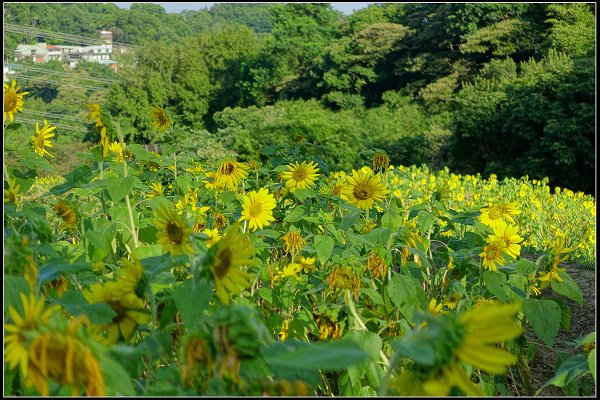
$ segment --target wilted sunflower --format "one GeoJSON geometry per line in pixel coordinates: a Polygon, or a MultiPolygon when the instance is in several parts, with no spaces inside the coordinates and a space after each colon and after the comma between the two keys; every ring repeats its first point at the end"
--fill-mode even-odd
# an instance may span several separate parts
{"type": "Polygon", "coordinates": [[[363,169],[361,170],[352,170],[352,176],[348,176],[345,187],[343,189],[343,194],[347,197],[349,202],[359,208],[365,210],[369,210],[374,206],[376,202],[382,201],[389,190],[381,180],[381,175],[373,175],[372,169],[363,169]]]}
{"type": "Polygon", "coordinates": [[[218,187],[222,187],[231,190],[235,190],[239,185],[248,175],[248,168],[245,164],[233,161],[223,161],[219,166],[215,174],[215,182],[218,187]]]}
{"type": "Polygon", "coordinates": [[[61,201],[56,204],[53,208],[63,221],[60,228],[66,228],[70,230],[74,230],[77,229],[77,213],[72,204],[65,201],[61,201]]]}
{"type": "Polygon", "coordinates": [[[36,122],[36,135],[31,136],[33,150],[42,157],[46,154],[53,157],[46,149],[47,146],[49,148],[53,146],[49,139],[55,135],[54,131],[57,127],[51,126],[44,118],[44,125],[40,130],[39,123],[36,122]]]}
{"type": "Polygon", "coordinates": [[[193,250],[189,238],[192,232],[191,228],[187,226],[182,216],[170,207],[160,206],[156,211],[156,218],[152,223],[160,230],[157,234],[157,242],[163,245],[164,249],[173,255],[180,254],[192,254],[193,250]]]}
{"type": "Polygon", "coordinates": [[[89,347],[74,334],[82,319],[77,319],[70,323],[66,331],[54,331],[41,334],[33,339],[29,352],[29,363],[27,385],[33,385],[44,396],[49,396],[49,380],[51,379],[63,386],[71,386],[73,396],[78,396],[81,388],[88,396],[102,396],[106,395],[104,380],[98,360],[89,347]]]}
{"type": "Polygon", "coordinates": [[[163,132],[168,128],[172,126],[172,122],[163,107],[153,106],[151,108],[151,118],[153,122],[153,127],[161,132],[163,132]]]}
{"type": "Polygon", "coordinates": [[[88,120],[95,120],[95,126],[100,136],[100,142],[102,150],[102,157],[104,158],[108,157],[110,142],[108,131],[108,126],[99,104],[87,104],[88,109],[89,111],[88,120]]]}
{"type": "Polygon", "coordinates": [[[292,192],[296,189],[303,189],[311,187],[315,185],[315,182],[318,178],[318,172],[319,170],[316,163],[312,161],[308,162],[304,161],[300,164],[297,162],[291,164],[287,166],[288,171],[282,172],[281,176],[286,181],[285,184],[292,192]]]}
{"type": "Polygon", "coordinates": [[[306,240],[302,238],[302,236],[295,230],[291,230],[281,238],[285,244],[285,248],[286,252],[291,254],[293,259],[296,254],[299,254],[306,243],[306,240]]]}
{"type": "Polygon", "coordinates": [[[375,172],[378,170],[384,171],[388,169],[390,161],[389,157],[386,152],[382,150],[377,150],[372,156],[372,168],[375,172]]]}
{"type": "Polygon", "coordinates": [[[57,310],[57,306],[45,308],[45,297],[36,298],[33,294],[26,295],[20,292],[20,297],[22,302],[24,311],[22,315],[18,313],[18,311],[9,304],[8,313],[12,322],[11,324],[5,324],[5,350],[4,357],[10,368],[13,369],[20,366],[22,375],[26,378],[28,367],[28,353],[26,332],[35,330],[44,325],[48,324],[53,312],[57,310]]]}
{"type": "Polygon", "coordinates": [[[208,257],[208,265],[212,273],[215,285],[216,293],[223,304],[228,305],[230,301],[228,292],[239,294],[243,289],[251,286],[252,275],[241,270],[240,267],[248,265],[253,265],[256,261],[251,258],[254,256],[254,249],[246,235],[239,232],[239,223],[234,223],[226,231],[223,237],[216,242],[209,250],[208,257]]]}
{"type": "Polygon", "coordinates": [[[246,196],[244,196],[242,206],[243,208],[240,220],[249,220],[249,228],[253,230],[262,229],[266,226],[270,225],[270,221],[274,221],[275,219],[272,214],[272,210],[276,207],[276,203],[272,194],[268,193],[268,189],[262,188],[257,191],[252,191],[246,196]]]}
{"type": "Polygon", "coordinates": [[[17,85],[15,80],[12,80],[10,87],[5,81],[4,86],[4,111],[3,118],[5,123],[8,114],[11,124],[14,120],[14,113],[23,111],[23,96],[30,92],[23,92],[19,93],[20,87],[15,85],[17,85]]]}

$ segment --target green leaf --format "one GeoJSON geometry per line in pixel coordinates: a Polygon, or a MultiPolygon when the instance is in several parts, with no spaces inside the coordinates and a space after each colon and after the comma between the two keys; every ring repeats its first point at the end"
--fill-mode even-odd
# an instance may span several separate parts
{"type": "Polygon", "coordinates": [[[56,195],[60,195],[73,188],[78,187],[88,182],[90,182],[93,171],[91,167],[87,165],[81,165],[71,172],[63,176],[66,180],[65,182],[59,185],[53,187],[49,190],[48,194],[56,195]]]}
{"type": "Polygon", "coordinates": [[[417,363],[426,366],[430,366],[434,364],[435,360],[435,350],[431,344],[430,339],[427,335],[423,335],[417,332],[412,332],[407,335],[403,336],[401,340],[394,342],[392,346],[395,352],[411,359],[417,363]]]}
{"type": "Polygon", "coordinates": [[[533,262],[525,258],[521,258],[518,262],[517,260],[515,271],[521,275],[525,276],[531,274],[536,271],[537,267],[537,265],[533,262]]]}
{"type": "Polygon", "coordinates": [[[77,316],[82,314],[87,316],[92,323],[103,324],[110,322],[117,314],[109,304],[105,303],[99,303],[89,304],[82,294],[73,291],[69,291],[57,302],[62,306],[70,313],[74,316],[77,316]]]}
{"type": "Polygon", "coordinates": [[[315,235],[314,239],[314,243],[320,263],[324,265],[331,255],[335,244],[334,239],[330,237],[322,235],[315,235]]]}
{"type": "Polygon", "coordinates": [[[121,200],[130,193],[134,183],[134,179],[132,176],[128,176],[123,179],[117,177],[109,178],[105,179],[106,183],[106,188],[110,197],[113,202],[117,202],[121,200]]]}
{"type": "Polygon", "coordinates": [[[507,282],[507,275],[501,272],[484,271],[484,279],[485,287],[497,298],[503,302],[506,302],[510,299],[507,293],[509,289],[507,282]]]}
{"type": "Polygon", "coordinates": [[[523,302],[523,311],[525,315],[538,337],[543,340],[546,345],[553,346],[555,338],[558,332],[561,318],[561,311],[559,306],[556,302],[549,300],[528,299],[523,302]]]}
{"type": "Polygon", "coordinates": [[[565,387],[579,377],[588,372],[588,363],[586,358],[583,354],[579,354],[566,360],[562,363],[556,371],[553,377],[544,384],[538,391],[539,392],[543,388],[552,385],[559,387],[565,387]]]}
{"type": "Polygon", "coordinates": [[[410,323],[417,310],[417,306],[423,307],[425,300],[425,293],[417,280],[409,276],[402,274],[393,274],[386,289],[389,296],[393,303],[410,323]]]}
{"type": "Polygon", "coordinates": [[[557,293],[577,302],[578,304],[582,305],[583,301],[583,295],[581,290],[576,283],[568,273],[564,272],[559,272],[558,274],[561,279],[562,277],[562,283],[554,280],[551,281],[551,286],[553,290],[557,293]]]}
{"type": "Polygon", "coordinates": [[[283,220],[292,223],[294,223],[302,219],[303,215],[307,212],[303,206],[296,206],[283,220]]]}
{"type": "Polygon", "coordinates": [[[183,321],[187,329],[191,331],[198,325],[203,316],[203,312],[207,307],[212,296],[212,292],[207,282],[203,280],[198,281],[194,281],[187,279],[180,286],[176,288],[173,294],[174,299],[183,321]]]}
{"type": "Polygon", "coordinates": [[[319,371],[317,370],[334,371],[340,371],[352,364],[364,361],[369,355],[359,345],[352,341],[343,339],[329,342],[306,343],[304,342],[293,344],[287,342],[294,342],[289,340],[281,345],[273,345],[263,350],[263,358],[271,370],[276,370],[280,368],[319,371]]]}
{"type": "Polygon", "coordinates": [[[587,359],[588,367],[591,373],[594,380],[595,382],[596,380],[596,371],[595,367],[596,363],[596,348],[592,349],[588,355],[587,359]]]}
{"type": "Polygon", "coordinates": [[[434,215],[432,213],[425,210],[422,210],[418,212],[416,224],[420,232],[424,234],[430,229],[434,219],[434,215]]]}
{"type": "Polygon", "coordinates": [[[24,311],[22,302],[20,297],[20,293],[24,293],[25,295],[29,295],[30,291],[30,287],[27,281],[22,277],[17,277],[8,275],[4,275],[4,310],[8,312],[8,307],[11,306],[21,315],[23,315],[24,311]]]}
{"type": "Polygon", "coordinates": [[[107,390],[107,394],[110,396],[135,396],[135,391],[132,380],[126,370],[118,362],[107,356],[102,356],[100,359],[100,366],[107,390]]]}

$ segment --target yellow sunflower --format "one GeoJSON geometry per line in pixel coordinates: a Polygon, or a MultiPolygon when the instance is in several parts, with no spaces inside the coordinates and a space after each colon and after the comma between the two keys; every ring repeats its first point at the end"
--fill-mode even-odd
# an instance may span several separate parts
{"type": "Polygon", "coordinates": [[[500,239],[505,242],[506,246],[505,252],[509,255],[516,258],[520,255],[521,246],[518,244],[524,240],[521,236],[518,235],[518,227],[514,225],[508,224],[502,220],[498,220],[495,225],[497,226],[493,230],[494,234],[489,237],[491,240],[489,241],[495,241],[495,239],[500,239]]]}
{"type": "Polygon", "coordinates": [[[121,337],[126,340],[130,340],[138,325],[148,322],[148,316],[144,311],[144,300],[140,298],[133,292],[126,290],[131,283],[123,279],[104,283],[95,283],[90,286],[89,290],[85,290],[82,294],[90,304],[101,303],[105,303],[109,304],[116,314],[109,323],[98,325],[94,327],[94,333],[97,340],[106,344],[115,344],[121,337]]]}
{"type": "Polygon", "coordinates": [[[164,249],[174,255],[179,254],[192,254],[193,250],[189,238],[192,232],[192,228],[188,227],[182,216],[170,207],[160,206],[156,211],[156,218],[152,223],[160,230],[157,234],[157,242],[163,245],[164,249]]]}
{"type": "Polygon", "coordinates": [[[161,132],[163,132],[168,128],[172,126],[172,122],[163,107],[153,106],[151,108],[151,118],[153,122],[153,127],[161,132]]]}
{"type": "Polygon", "coordinates": [[[368,210],[372,208],[376,202],[382,201],[389,190],[382,181],[380,175],[373,175],[372,169],[363,169],[359,171],[352,169],[352,176],[348,176],[347,179],[346,184],[342,191],[350,203],[363,210],[368,210]]]}
{"type": "Polygon", "coordinates": [[[221,237],[217,228],[213,229],[207,229],[203,230],[203,234],[204,232],[208,237],[208,238],[206,243],[208,248],[209,248],[217,242],[221,237]]]}
{"type": "Polygon", "coordinates": [[[46,149],[46,147],[50,148],[52,145],[50,138],[55,136],[55,133],[53,132],[56,128],[55,126],[51,126],[44,118],[44,125],[40,130],[39,123],[36,122],[36,135],[31,136],[33,150],[42,157],[46,154],[53,157],[46,149]]]}
{"type": "Polygon", "coordinates": [[[150,184],[150,186],[151,192],[150,192],[146,194],[147,198],[151,198],[157,196],[164,196],[164,191],[165,189],[161,182],[155,182],[150,184]]]}
{"type": "Polygon", "coordinates": [[[316,258],[312,257],[308,257],[300,256],[297,262],[302,268],[305,273],[306,273],[317,270],[315,264],[316,258]]]}
{"type": "Polygon", "coordinates": [[[223,161],[219,166],[214,177],[216,186],[231,190],[235,190],[239,185],[248,175],[248,168],[245,164],[233,161],[223,161]]]}
{"type": "Polygon", "coordinates": [[[493,204],[487,207],[484,207],[480,210],[481,212],[479,219],[482,223],[491,227],[492,228],[496,228],[499,222],[505,218],[510,222],[514,224],[515,222],[513,216],[520,214],[522,212],[518,209],[518,205],[515,201],[511,203],[501,203],[493,204]]]}
{"type": "Polygon", "coordinates": [[[489,270],[493,272],[497,272],[497,267],[504,265],[504,254],[507,250],[506,242],[503,239],[494,237],[495,236],[489,236],[486,240],[488,244],[483,248],[483,252],[478,255],[482,258],[482,264],[484,268],[489,270]]]}
{"type": "Polygon", "coordinates": [[[316,163],[312,161],[308,162],[304,161],[300,164],[297,162],[291,164],[287,166],[288,171],[282,172],[281,176],[286,181],[285,184],[292,192],[296,189],[302,189],[309,188],[315,185],[315,183],[318,178],[318,172],[319,170],[316,163]]]}
{"type": "Polygon", "coordinates": [[[20,292],[20,296],[23,306],[24,313],[21,316],[16,309],[11,306],[8,307],[8,312],[12,323],[4,325],[5,333],[5,348],[4,359],[12,370],[19,366],[23,376],[27,377],[28,363],[28,351],[26,344],[27,340],[26,333],[35,330],[44,325],[48,324],[53,312],[58,308],[55,306],[45,308],[45,297],[36,298],[33,294],[26,295],[20,292]]]}
{"type": "Polygon", "coordinates": [[[105,158],[108,156],[110,144],[110,141],[108,133],[108,127],[103,115],[99,104],[87,104],[88,109],[89,111],[88,120],[95,120],[95,125],[97,130],[100,135],[100,142],[102,150],[102,157],[105,158]]]}
{"type": "Polygon", "coordinates": [[[272,210],[276,207],[276,203],[272,194],[268,193],[268,189],[262,188],[257,191],[252,191],[247,195],[243,197],[242,211],[240,220],[249,220],[249,228],[253,230],[262,229],[266,226],[270,225],[270,221],[276,221],[272,214],[272,210]]]}
{"type": "Polygon", "coordinates": [[[209,250],[208,259],[208,265],[212,273],[215,285],[216,293],[223,304],[228,305],[230,301],[228,292],[238,294],[245,288],[250,287],[253,276],[246,272],[241,270],[240,267],[252,265],[256,262],[253,258],[255,251],[246,234],[241,234],[239,230],[239,223],[234,223],[226,231],[223,237],[216,242],[209,250]]]}
{"type": "Polygon", "coordinates": [[[15,204],[18,208],[21,203],[20,198],[22,195],[20,192],[20,185],[17,183],[15,178],[11,178],[9,181],[8,189],[4,189],[4,203],[10,203],[15,204]]]}
{"type": "Polygon", "coordinates": [[[29,351],[30,368],[27,383],[36,387],[42,396],[49,396],[49,378],[64,386],[72,387],[72,396],[78,396],[81,388],[87,396],[106,396],[106,391],[104,381],[99,362],[88,346],[74,336],[70,331],[65,332],[49,332],[39,335],[34,338],[29,351]]]}
{"type": "Polygon", "coordinates": [[[12,80],[10,87],[5,81],[4,86],[4,113],[3,118],[5,123],[8,114],[11,124],[14,120],[14,114],[17,112],[23,112],[23,96],[30,92],[19,92],[21,86],[17,86],[16,81],[12,80]]]}

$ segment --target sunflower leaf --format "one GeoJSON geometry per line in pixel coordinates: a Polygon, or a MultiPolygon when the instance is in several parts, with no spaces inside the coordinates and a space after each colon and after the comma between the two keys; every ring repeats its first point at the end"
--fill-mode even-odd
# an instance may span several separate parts
{"type": "Polygon", "coordinates": [[[334,239],[328,236],[320,235],[315,235],[314,239],[314,243],[320,263],[324,265],[331,255],[334,247],[335,243],[334,239]]]}
{"type": "Polygon", "coordinates": [[[558,333],[561,317],[561,311],[559,306],[555,301],[549,300],[528,299],[523,302],[523,312],[538,337],[543,340],[546,345],[553,347],[555,338],[558,333]]]}

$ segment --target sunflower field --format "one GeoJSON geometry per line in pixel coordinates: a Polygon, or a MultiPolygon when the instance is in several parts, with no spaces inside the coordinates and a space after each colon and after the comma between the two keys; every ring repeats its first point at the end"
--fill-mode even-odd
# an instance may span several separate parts
{"type": "MultiPolygon", "coordinates": [[[[481,178],[419,167],[391,166],[386,152],[368,149],[369,164],[351,171],[331,171],[300,135],[290,139],[288,145],[263,149],[266,160],[239,161],[231,157],[213,166],[177,151],[176,145],[164,145],[159,154],[127,142],[129,124],[113,119],[97,104],[89,104],[89,119],[98,133],[98,145],[89,152],[75,154],[80,164],[64,176],[54,176],[50,162],[57,128],[45,119],[30,137],[5,144],[4,155],[17,166],[4,169],[4,395],[185,396],[249,395],[254,396],[415,396],[481,395],[532,396],[551,384],[570,394],[589,395],[595,383],[595,331],[573,342],[573,354],[556,367],[555,375],[541,387],[531,386],[530,363],[540,347],[555,349],[559,330],[569,330],[571,311],[565,299],[581,304],[588,300],[569,273],[567,262],[577,262],[582,267],[595,265],[595,198],[562,188],[550,189],[547,180],[481,178]]],[[[14,83],[4,86],[4,132],[17,132],[25,93],[14,83]]],[[[150,109],[155,129],[169,133],[173,121],[162,107],[150,109]]]]}

